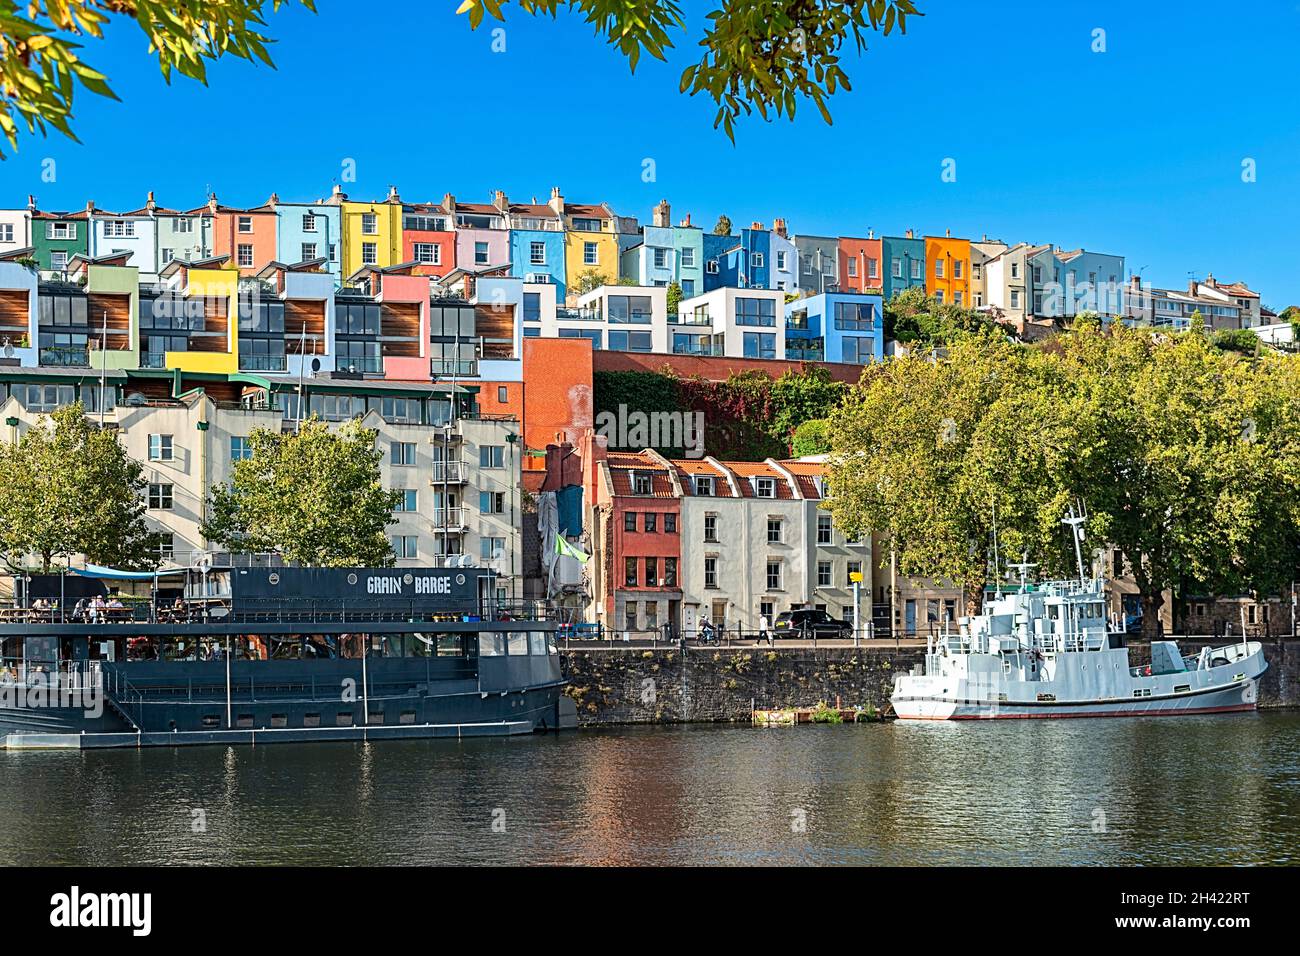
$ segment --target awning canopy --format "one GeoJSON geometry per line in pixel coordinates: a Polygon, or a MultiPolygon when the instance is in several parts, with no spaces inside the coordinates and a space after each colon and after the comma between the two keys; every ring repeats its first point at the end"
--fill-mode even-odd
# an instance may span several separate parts
{"type": "Polygon", "coordinates": [[[185,574],[187,570],[183,568],[171,570],[151,572],[147,571],[130,571],[106,567],[88,563],[84,569],[69,569],[71,573],[80,576],[103,579],[140,580],[152,580],[157,577],[185,574]]]}

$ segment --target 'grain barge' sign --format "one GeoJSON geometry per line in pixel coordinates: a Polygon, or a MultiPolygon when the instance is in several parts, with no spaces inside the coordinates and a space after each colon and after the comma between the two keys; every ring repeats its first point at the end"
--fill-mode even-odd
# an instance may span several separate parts
{"type": "Polygon", "coordinates": [[[480,579],[492,573],[481,568],[430,569],[374,568],[340,569],[309,568],[277,568],[273,569],[237,569],[232,577],[232,597],[234,604],[267,604],[364,607],[407,606],[432,611],[474,611],[479,604],[480,579]]]}

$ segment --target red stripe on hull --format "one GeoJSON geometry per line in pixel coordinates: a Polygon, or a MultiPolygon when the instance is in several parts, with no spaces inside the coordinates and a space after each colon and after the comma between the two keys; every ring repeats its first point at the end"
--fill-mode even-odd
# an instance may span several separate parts
{"type": "Polygon", "coordinates": [[[953,720],[1026,719],[1040,719],[1110,717],[1172,716],[1251,711],[1256,710],[1256,704],[1241,704],[1221,707],[1155,710],[1149,711],[1112,711],[1102,712],[1023,714],[969,715],[942,717],[899,717],[900,720],[930,720],[934,721],[953,720]]]}

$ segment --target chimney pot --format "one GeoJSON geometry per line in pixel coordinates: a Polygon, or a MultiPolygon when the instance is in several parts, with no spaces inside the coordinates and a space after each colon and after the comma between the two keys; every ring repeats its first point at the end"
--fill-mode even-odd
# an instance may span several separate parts
{"type": "Polygon", "coordinates": [[[914,239],[914,230],[909,228],[905,233],[905,238],[910,239],[914,239]]]}
{"type": "Polygon", "coordinates": [[[945,237],[951,237],[951,230],[946,228],[945,233],[945,237]]]}

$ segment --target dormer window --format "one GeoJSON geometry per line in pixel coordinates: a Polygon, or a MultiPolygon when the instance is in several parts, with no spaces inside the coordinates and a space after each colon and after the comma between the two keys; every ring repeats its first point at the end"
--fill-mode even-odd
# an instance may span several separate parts
{"type": "Polygon", "coordinates": [[[757,497],[762,498],[775,498],[776,494],[776,479],[769,477],[757,477],[755,480],[755,492],[757,497]]]}
{"type": "Polygon", "coordinates": [[[652,486],[652,479],[651,475],[642,473],[634,473],[633,480],[634,493],[637,495],[650,495],[653,493],[652,486]]]}
{"type": "Polygon", "coordinates": [[[698,496],[713,496],[714,492],[714,480],[712,476],[697,475],[694,480],[695,486],[695,494],[698,496]]]}

